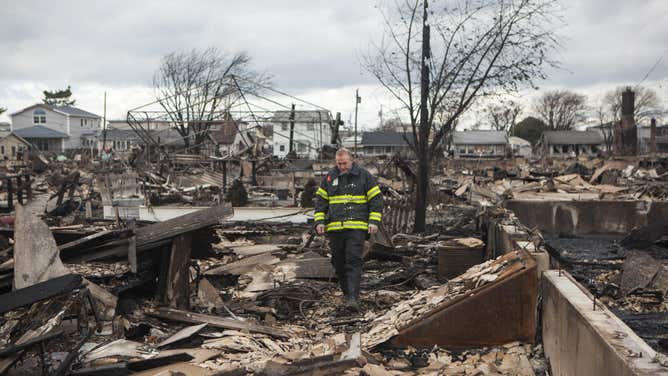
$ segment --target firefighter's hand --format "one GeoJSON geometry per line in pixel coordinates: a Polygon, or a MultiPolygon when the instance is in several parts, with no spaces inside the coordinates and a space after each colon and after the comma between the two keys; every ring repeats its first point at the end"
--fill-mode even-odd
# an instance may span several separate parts
{"type": "Polygon", "coordinates": [[[368,233],[371,234],[376,234],[378,231],[378,226],[374,224],[369,224],[368,227],[368,233]]]}
{"type": "Polygon", "coordinates": [[[317,234],[321,235],[324,234],[325,226],[323,224],[320,224],[316,225],[316,230],[317,234]]]}

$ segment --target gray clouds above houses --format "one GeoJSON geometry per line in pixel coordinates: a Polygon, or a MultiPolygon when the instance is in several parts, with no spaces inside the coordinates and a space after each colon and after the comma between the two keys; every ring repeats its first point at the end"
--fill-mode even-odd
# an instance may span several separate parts
{"type": "MultiPolygon", "coordinates": [[[[27,105],[41,99],[41,90],[72,86],[76,98],[93,112],[101,113],[101,91],[109,91],[111,100],[109,111],[117,116],[149,99],[151,79],[163,55],[172,51],[213,46],[229,52],[244,51],[252,56],[254,68],[272,74],[276,88],[298,95],[308,93],[314,100],[325,99],[332,103],[319,103],[335,111],[349,112],[354,106],[352,89],[363,86],[362,124],[374,121],[380,104],[392,107],[370,76],[361,69],[358,58],[372,40],[378,40],[382,31],[382,20],[376,8],[378,1],[341,0],[245,1],[89,1],[67,0],[56,2],[27,0],[0,7],[0,107],[27,105]]],[[[668,45],[668,26],[663,22],[668,16],[668,0],[629,1],[615,0],[565,0],[564,26],[559,30],[565,38],[557,56],[564,68],[550,71],[550,78],[540,86],[582,89],[638,83],[658,58],[666,54],[668,45]]],[[[668,55],[650,76],[650,81],[661,87],[668,77],[668,55]]],[[[437,6],[443,1],[433,0],[431,6],[437,6]]],[[[668,97],[667,89],[659,94],[668,97]]]]}

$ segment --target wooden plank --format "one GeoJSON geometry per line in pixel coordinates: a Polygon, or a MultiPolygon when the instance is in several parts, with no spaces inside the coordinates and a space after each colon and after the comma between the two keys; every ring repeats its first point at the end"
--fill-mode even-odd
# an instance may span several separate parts
{"type": "Polygon", "coordinates": [[[192,239],[191,235],[186,233],[175,237],[172,242],[171,252],[167,274],[165,293],[164,297],[166,302],[170,307],[186,309],[189,308],[189,267],[191,251],[191,245],[192,239]]]}
{"type": "Polygon", "coordinates": [[[221,220],[233,215],[233,210],[230,206],[224,205],[221,205],[201,210],[181,216],[165,221],[139,228],[136,232],[137,238],[137,247],[141,249],[145,245],[167,239],[176,237],[176,236],[213,225],[218,224],[221,220]]]}
{"type": "Polygon", "coordinates": [[[218,275],[227,274],[240,275],[249,272],[257,265],[270,265],[278,263],[280,259],[270,253],[264,253],[257,255],[248,257],[234,262],[210,269],[203,274],[208,275],[218,275]]]}
{"type": "Polygon", "coordinates": [[[114,232],[113,230],[106,230],[96,233],[92,234],[76,240],[63,244],[58,247],[61,252],[66,251],[70,249],[76,248],[83,244],[106,236],[114,232]]]}
{"type": "Polygon", "coordinates": [[[195,324],[207,323],[210,326],[225,329],[231,329],[265,334],[279,338],[289,338],[288,333],[279,329],[267,326],[240,321],[232,319],[202,314],[165,307],[161,307],[158,311],[147,311],[146,314],[156,317],[169,320],[195,324]]]}
{"type": "Polygon", "coordinates": [[[54,278],[47,281],[35,284],[25,288],[16,290],[6,294],[0,295],[0,314],[44,300],[70,292],[82,285],[83,279],[80,275],[70,274],[54,278]]]}
{"type": "Polygon", "coordinates": [[[335,278],[336,276],[334,269],[329,258],[323,257],[317,257],[319,258],[302,259],[298,259],[286,261],[277,264],[275,271],[283,274],[286,279],[302,278],[325,279],[335,278]]]}

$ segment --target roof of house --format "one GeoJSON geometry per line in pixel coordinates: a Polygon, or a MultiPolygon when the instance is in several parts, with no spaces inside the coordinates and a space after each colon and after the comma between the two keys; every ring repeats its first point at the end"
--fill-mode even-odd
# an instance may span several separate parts
{"type": "Polygon", "coordinates": [[[526,146],[531,146],[531,143],[528,141],[524,139],[519,137],[511,136],[512,137],[508,137],[508,140],[509,144],[515,145],[526,146]]]}
{"type": "MultiPolygon", "coordinates": [[[[361,144],[368,146],[372,145],[387,146],[408,146],[407,138],[410,143],[413,139],[413,135],[410,133],[386,132],[363,132],[361,139],[361,144]]],[[[354,137],[352,138],[353,142],[354,142],[354,137]]]]}
{"type": "MultiPolygon", "coordinates": [[[[178,132],[175,128],[168,128],[170,129],[154,130],[149,131],[152,138],[157,141],[162,145],[169,146],[184,146],[185,142],[182,136],[178,132]]],[[[191,144],[195,143],[192,141],[194,139],[191,138],[191,144]]],[[[192,134],[191,137],[194,137],[192,134]]]]}
{"type": "Polygon", "coordinates": [[[453,144],[480,145],[492,145],[507,144],[507,138],[505,132],[501,131],[483,130],[468,130],[466,131],[455,131],[453,135],[453,144]]]}
{"type": "Polygon", "coordinates": [[[544,143],[554,145],[582,145],[599,144],[603,143],[603,137],[599,132],[593,131],[582,131],[573,130],[569,131],[543,131],[542,138],[544,143]]]}
{"type": "Polygon", "coordinates": [[[64,138],[68,138],[69,136],[62,132],[40,125],[38,125],[20,129],[16,129],[13,133],[23,138],[51,138],[55,139],[64,138]]]}
{"type": "Polygon", "coordinates": [[[6,137],[13,136],[20,140],[22,142],[28,145],[31,145],[31,143],[26,140],[22,137],[13,132],[8,133],[2,132],[2,135],[1,133],[0,138],[4,138],[6,137]]]}
{"type": "Polygon", "coordinates": [[[241,122],[237,121],[229,120],[221,121],[216,125],[217,130],[213,128],[209,130],[209,135],[213,142],[217,144],[224,145],[231,145],[234,141],[237,134],[239,130],[241,122]]]}
{"type": "MultiPolygon", "coordinates": [[[[130,141],[139,139],[139,137],[134,130],[130,129],[118,129],[111,127],[107,128],[106,137],[107,140],[118,141],[126,140],[130,141]]],[[[97,137],[101,140],[104,136],[104,132],[100,132],[97,137]]]]}
{"type": "Polygon", "coordinates": [[[35,107],[40,107],[48,109],[65,115],[81,117],[94,118],[100,118],[100,116],[78,108],[71,106],[53,106],[41,103],[37,103],[10,114],[10,116],[13,116],[28,110],[35,107]]]}
{"type": "MultiPolygon", "coordinates": [[[[331,115],[329,111],[325,110],[295,110],[295,117],[294,121],[297,123],[320,123],[318,122],[328,123],[331,119],[331,115]]],[[[280,111],[275,111],[272,116],[270,120],[272,122],[289,122],[290,120],[291,111],[287,110],[282,110],[280,111]]]]}
{"type": "Polygon", "coordinates": [[[72,106],[51,106],[53,109],[67,114],[72,116],[92,118],[99,118],[101,117],[97,115],[92,113],[72,106]]]}

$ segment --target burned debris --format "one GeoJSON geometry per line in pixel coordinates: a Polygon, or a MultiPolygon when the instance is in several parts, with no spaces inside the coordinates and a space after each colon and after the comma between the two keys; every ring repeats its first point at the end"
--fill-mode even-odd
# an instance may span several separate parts
{"type": "Polygon", "coordinates": [[[167,131],[159,136],[149,124],[169,122],[170,114],[153,102],[153,111],[141,108],[129,112],[127,124],[144,142],[128,154],[61,160],[40,156],[20,169],[3,175],[0,198],[8,200],[0,229],[0,374],[115,375],[550,375],[570,363],[571,331],[599,344],[585,350],[598,353],[590,358],[613,357],[619,366],[668,374],[667,259],[668,161],[653,157],[602,158],[584,155],[576,160],[454,158],[434,160],[428,190],[425,231],[414,232],[418,162],[403,154],[355,158],[375,179],[365,196],[341,195],[338,200],[357,200],[368,206],[370,193],[383,196],[384,208],[357,225],[369,230],[372,219],[381,225],[362,242],[363,273],[357,309],[351,309],[332,263],[333,248],[315,224],[326,216],[312,209],[325,194],[321,190],[339,140],[300,150],[295,140],[300,125],[325,128],[323,138],[340,132],[330,114],[317,108],[300,112],[293,106],[272,112],[239,94],[242,111],[214,113],[208,124],[197,124],[209,136],[198,136],[178,147],[167,131]],[[281,158],[267,154],[264,131],[271,124],[276,136],[286,129],[287,152],[281,158]],[[615,325],[614,333],[594,329],[598,313],[615,325]],[[554,322],[572,324],[566,331],[554,322]]]}

